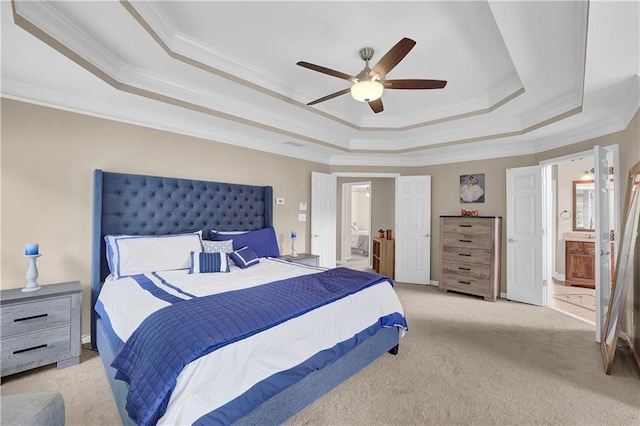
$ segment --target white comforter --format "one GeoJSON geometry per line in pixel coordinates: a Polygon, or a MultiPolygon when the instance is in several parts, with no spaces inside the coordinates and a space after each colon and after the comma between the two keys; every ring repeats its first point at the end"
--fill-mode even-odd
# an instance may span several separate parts
{"type": "MultiPolygon", "coordinates": [[[[176,387],[172,394],[167,411],[157,424],[191,424],[202,416],[236,398],[255,384],[279,371],[286,370],[301,363],[318,352],[353,337],[357,333],[374,324],[381,317],[395,312],[404,313],[390,282],[383,282],[315,310],[233,344],[225,346],[187,365],[178,378],[176,387]]],[[[246,269],[232,268],[231,273],[199,274],[189,274],[185,271],[167,271],[157,274],[163,279],[187,293],[197,296],[202,296],[240,289],[295,276],[320,272],[319,270],[273,259],[261,258],[259,264],[246,269]]],[[[131,277],[117,280],[106,280],[98,299],[102,304],[116,334],[125,342],[146,316],[170,304],[153,296],[141,288],[131,277]]],[[[148,277],[168,292],[182,298],[189,298],[149,274],[148,277]]]]}

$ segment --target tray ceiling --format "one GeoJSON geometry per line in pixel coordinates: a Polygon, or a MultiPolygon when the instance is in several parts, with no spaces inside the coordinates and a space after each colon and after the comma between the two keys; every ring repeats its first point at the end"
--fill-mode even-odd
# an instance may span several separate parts
{"type": "Polygon", "coordinates": [[[584,1],[523,2],[519,1],[332,2],[108,1],[17,1],[0,3],[2,18],[2,96],[334,165],[383,165],[414,166],[535,153],[624,129],[640,105],[640,7],[638,2],[584,1]],[[418,43],[387,77],[448,80],[446,88],[435,90],[384,90],[384,111],[378,114],[347,94],[313,106],[305,103],[348,87],[350,82],[296,66],[297,61],[307,61],[355,76],[365,66],[357,53],[362,46],[375,49],[371,67],[404,36],[418,43]]]}

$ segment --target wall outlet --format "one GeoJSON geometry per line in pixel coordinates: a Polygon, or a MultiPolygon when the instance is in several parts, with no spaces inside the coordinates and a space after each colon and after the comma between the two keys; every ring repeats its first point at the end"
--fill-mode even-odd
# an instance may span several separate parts
{"type": "Polygon", "coordinates": [[[307,209],[307,203],[301,202],[299,204],[299,210],[304,211],[308,210],[307,209]]]}
{"type": "Polygon", "coordinates": [[[306,214],[298,214],[298,221],[301,222],[305,222],[306,220],[306,214]]]}

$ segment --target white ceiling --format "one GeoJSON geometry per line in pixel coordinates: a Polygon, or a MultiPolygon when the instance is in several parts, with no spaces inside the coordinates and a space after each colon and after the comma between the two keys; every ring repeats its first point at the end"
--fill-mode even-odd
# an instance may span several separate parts
{"type": "Polygon", "coordinates": [[[2,1],[2,96],[11,98],[334,165],[382,165],[415,166],[535,153],[625,129],[640,105],[640,1],[415,1],[407,2],[385,1],[328,2],[214,1],[33,1],[2,1]],[[303,60],[355,76],[365,66],[357,51],[365,46],[375,49],[371,67],[404,36],[417,41],[415,47],[386,78],[437,79],[449,81],[443,90],[384,90],[384,111],[375,115],[366,103],[357,102],[348,94],[309,107],[305,103],[348,87],[350,82],[295,65],[303,60]]]}

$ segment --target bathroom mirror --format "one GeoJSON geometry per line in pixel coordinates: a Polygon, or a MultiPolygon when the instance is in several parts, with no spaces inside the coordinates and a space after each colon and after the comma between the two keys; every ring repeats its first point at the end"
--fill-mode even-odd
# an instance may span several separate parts
{"type": "Polygon", "coordinates": [[[634,257],[634,249],[638,232],[640,215],[640,169],[640,161],[630,170],[627,188],[627,192],[623,218],[620,242],[611,293],[606,314],[606,318],[601,341],[601,347],[605,373],[610,374],[621,326],[627,292],[631,284],[631,277],[633,273],[634,257]]]}
{"type": "Polygon", "coordinates": [[[593,180],[580,180],[576,181],[573,181],[573,231],[594,231],[595,223],[595,186],[593,180]]]}

